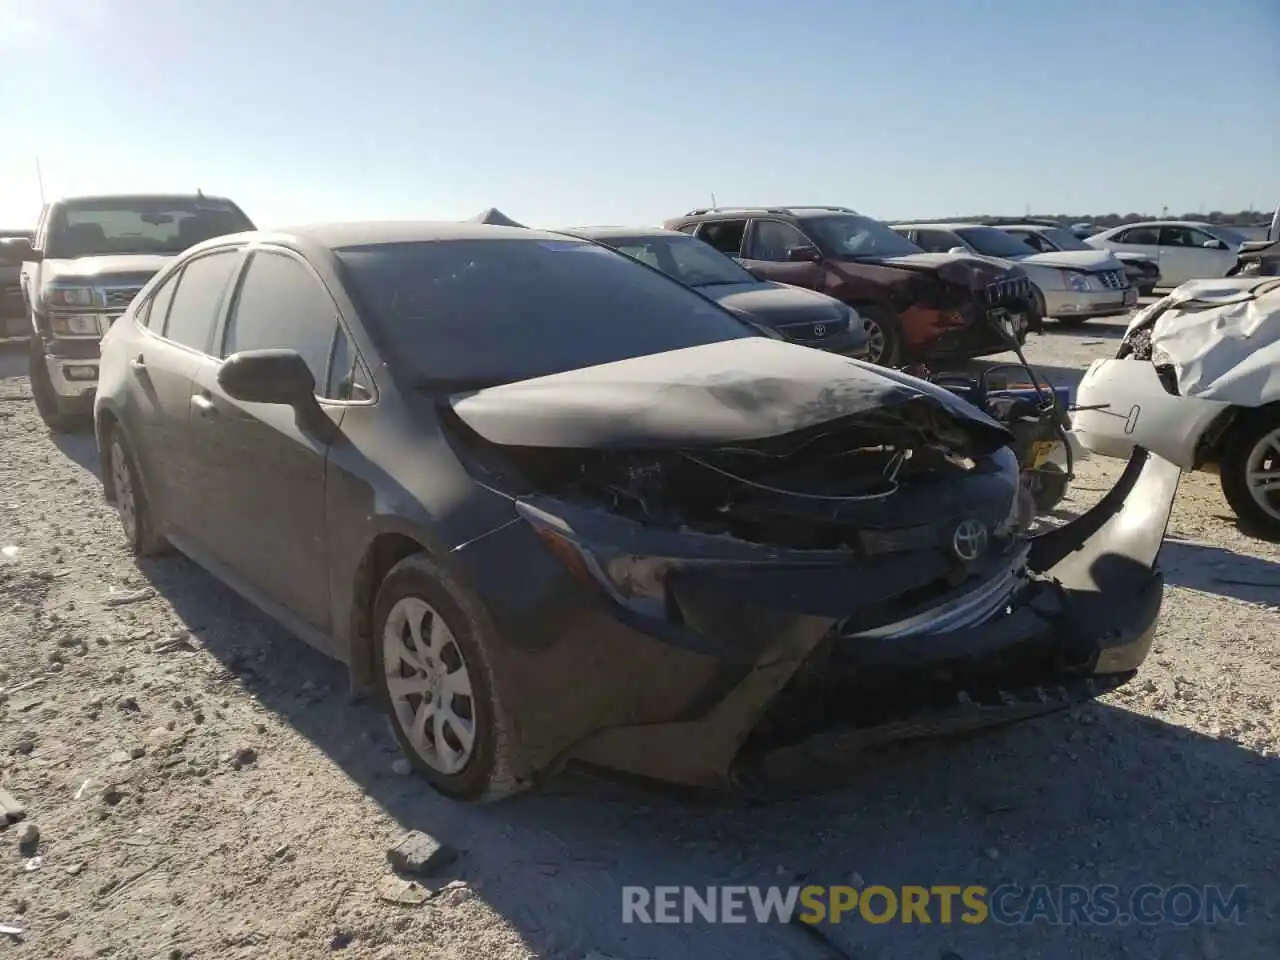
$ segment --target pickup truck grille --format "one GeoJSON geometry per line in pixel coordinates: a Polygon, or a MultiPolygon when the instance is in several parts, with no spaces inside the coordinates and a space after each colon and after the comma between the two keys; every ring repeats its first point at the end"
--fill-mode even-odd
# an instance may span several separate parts
{"type": "Polygon", "coordinates": [[[14,284],[0,288],[0,317],[25,316],[25,307],[20,286],[14,284]]]}
{"type": "Polygon", "coordinates": [[[1127,274],[1122,270],[1106,270],[1095,274],[1099,282],[1104,288],[1111,289],[1126,289],[1129,285],[1127,274]]]}
{"type": "Polygon", "coordinates": [[[126,287],[110,287],[103,290],[104,306],[109,309],[117,308],[122,310],[127,308],[142,287],[138,285],[126,287]]]}

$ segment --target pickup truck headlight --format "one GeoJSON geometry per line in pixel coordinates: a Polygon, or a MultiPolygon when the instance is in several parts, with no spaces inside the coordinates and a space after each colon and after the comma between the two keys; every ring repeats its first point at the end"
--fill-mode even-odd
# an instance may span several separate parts
{"type": "Polygon", "coordinates": [[[95,304],[95,292],[92,287],[78,286],[49,286],[44,288],[43,297],[44,302],[50,306],[66,308],[89,307],[95,304]]]}
{"type": "Polygon", "coordinates": [[[98,316],[94,315],[55,315],[50,318],[50,328],[53,336],[86,336],[99,334],[98,316]]]}
{"type": "Polygon", "coordinates": [[[1077,271],[1069,270],[1060,270],[1061,274],[1067,289],[1077,292],[1089,292],[1097,289],[1092,278],[1088,275],[1077,271]]]}

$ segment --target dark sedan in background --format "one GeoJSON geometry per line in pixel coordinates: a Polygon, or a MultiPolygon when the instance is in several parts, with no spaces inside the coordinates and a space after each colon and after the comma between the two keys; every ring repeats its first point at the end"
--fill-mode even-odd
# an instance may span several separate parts
{"type": "Polygon", "coordinates": [[[836,730],[877,738],[1001,722],[1061,707],[1128,681],[1149,650],[1163,589],[1154,565],[1180,472],[1141,453],[1093,512],[1031,540],[1018,525],[1018,470],[1006,429],[943,389],[888,369],[765,337],[690,288],[598,244],[521,228],[465,224],[346,224],[231,235],[197,245],[160,270],[103,338],[95,421],[104,487],[135,553],[177,548],[311,643],[348,663],[356,687],[375,689],[411,762],[440,792],[466,799],[498,797],[537,782],[571,759],[698,787],[722,787],[761,769],[784,748],[836,730]]]}
{"type": "Polygon", "coordinates": [[[604,244],[661,271],[718,302],[722,306],[771,331],[783,339],[845,355],[865,356],[868,344],[868,332],[856,311],[832,298],[800,287],[759,279],[732,258],[701,241],[676,231],[619,227],[576,228],[561,232],[604,244]]]}

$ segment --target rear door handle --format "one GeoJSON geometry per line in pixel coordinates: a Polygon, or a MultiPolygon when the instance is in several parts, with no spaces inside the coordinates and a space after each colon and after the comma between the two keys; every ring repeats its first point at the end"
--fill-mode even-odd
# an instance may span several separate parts
{"type": "Polygon", "coordinates": [[[198,415],[206,419],[212,419],[216,417],[218,412],[215,404],[211,396],[207,393],[197,393],[192,396],[191,402],[198,415]]]}

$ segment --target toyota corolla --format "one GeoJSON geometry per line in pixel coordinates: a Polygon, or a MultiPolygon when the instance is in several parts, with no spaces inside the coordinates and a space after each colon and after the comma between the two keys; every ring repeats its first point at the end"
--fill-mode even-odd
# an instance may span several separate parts
{"type": "Polygon", "coordinates": [[[1004,428],[946,391],[897,372],[767,337],[680,283],[600,245],[531,230],[474,224],[345,224],[223,236],[189,250],[154,277],[104,338],[95,419],[105,487],[135,553],[180,550],[308,641],[348,664],[356,688],[376,691],[410,760],[439,791],[464,799],[494,798],[541,781],[570,760],[696,787],[725,788],[781,768],[769,761],[817,738],[853,736],[858,744],[1002,722],[1054,709],[1127,682],[1149,651],[1163,592],[1156,562],[1179,470],[1140,450],[1099,506],[1072,523],[1030,539],[1016,511],[1017,466],[1004,428]]]}

